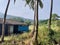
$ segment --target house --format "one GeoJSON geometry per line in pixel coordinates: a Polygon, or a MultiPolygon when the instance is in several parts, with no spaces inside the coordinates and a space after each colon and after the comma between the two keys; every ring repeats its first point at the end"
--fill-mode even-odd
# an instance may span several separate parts
{"type": "MultiPolygon", "coordinates": [[[[19,22],[14,20],[8,19],[7,18],[5,25],[5,35],[11,34],[14,33],[15,34],[28,31],[29,29],[29,25],[28,25],[25,23],[19,22]]],[[[2,33],[2,29],[3,19],[0,18],[0,36],[2,33]]]]}

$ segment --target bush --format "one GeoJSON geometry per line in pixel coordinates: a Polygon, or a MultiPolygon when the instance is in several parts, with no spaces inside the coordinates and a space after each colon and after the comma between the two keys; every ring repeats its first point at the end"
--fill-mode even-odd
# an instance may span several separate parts
{"type": "Polygon", "coordinates": [[[44,45],[48,45],[49,41],[48,43],[49,39],[49,36],[48,38],[49,31],[47,27],[45,26],[40,26],[39,28],[38,35],[39,33],[38,38],[38,40],[39,44],[44,45]]]}
{"type": "Polygon", "coordinates": [[[58,31],[58,33],[57,31],[53,37],[56,41],[58,43],[60,40],[60,31],[58,31]]]}

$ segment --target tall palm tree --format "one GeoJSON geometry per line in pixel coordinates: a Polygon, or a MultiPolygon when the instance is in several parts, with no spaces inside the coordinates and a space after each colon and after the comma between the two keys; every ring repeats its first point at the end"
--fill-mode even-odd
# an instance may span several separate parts
{"type": "Polygon", "coordinates": [[[50,12],[49,23],[48,27],[49,33],[50,40],[49,40],[51,44],[52,42],[52,38],[53,34],[51,34],[51,30],[52,32],[51,27],[51,20],[52,22],[51,18],[52,20],[52,16],[53,4],[53,0],[51,0],[51,7],[50,12]]]}
{"type": "Polygon", "coordinates": [[[42,8],[43,8],[43,4],[41,0],[26,0],[26,2],[29,6],[31,8],[34,10],[34,28],[32,32],[31,33],[31,34],[33,37],[35,33],[35,41],[36,45],[38,45],[38,39],[37,41],[38,33],[38,5],[42,8]]]}
{"type": "Polygon", "coordinates": [[[59,17],[60,19],[60,16],[59,16],[56,14],[52,14],[52,19],[53,21],[58,20],[59,17]]]}
{"type": "MultiPolygon", "coordinates": [[[[3,21],[2,28],[2,33],[1,40],[3,43],[4,39],[5,27],[6,18],[9,6],[10,2],[10,0],[8,0],[7,6],[5,12],[3,21]]],[[[15,2],[17,0],[14,0],[14,4],[15,2]]]]}
{"type": "MultiPolygon", "coordinates": [[[[31,9],[32,8],[34,11],[34,0],[25,0],[26,1],[26,5],[27,3],[31,9]]],[[[43,4],[41,0],[38,0],[38,5],[42,8],[43,8],[43,4]]],[[[34,28],[31,33],[33,35],[35,31],[35,15],[34,17],[34,28]]]]}
{"type": "Polygon", "coordinates": [[[51,0],[51,4],[50,15],[49,22],[49,26],[48,27],[50,31],[51,29],[51,20],[52,16],[53,4],[53,0],[51,0]]]}
{"type": "Polygon", "coordinates": [[[38,35],[38,0],[34,0],[34,10],[35,22],[36,27],[35,32],[35,44],[38,45],[38,39],[37,41],[38,35]]]}
{"type": "MultiPolygon", "coordinates": [[[[32,8],[34,11],[34,0],[25,0],[26,1],[26,5],[27,3],[31,9],[32,8]]],[[[42,8],[43,8],[43,4],[41,0],[38,0],[38,5],[42,8]]],[[[34,17],[34,24],[35,24],[35,15],[34,17]]],[[[35,26],[35,25],[34,25],[34,26],[35,26]]]]}

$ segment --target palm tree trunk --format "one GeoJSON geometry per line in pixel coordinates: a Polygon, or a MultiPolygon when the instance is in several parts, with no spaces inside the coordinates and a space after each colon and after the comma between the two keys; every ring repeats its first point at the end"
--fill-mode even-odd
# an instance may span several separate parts
{"type": "Polygon", "coordinates": [[[51,0],[51,5],[50,14],[49,23],[49,27],[48,27],[50,31],[51,27],[51,22],[52,14],[53,4],[53,0],[51,0]]]}
{"type": "Polygon", "coordinates": [[[7,13],[10,2],[10,0],[8,0],[8,2],[5,12],[3,21],[2,28],[2,32],[1,41],[3,42],[4,41],[4,37],[5,29],[5,25],[7,13]]]}
{"type": "Polygon", "coordinates": [[[50,40],[49,39],[50,43],[52,43],[52,39],[51,30],[51,22],[52,14],[53,4],[53,0],[51,0],[51,6],[50,13],[49,24],[48,29],[50,33],[49,32],[49,36],[50,40]]]}
{"type": "Polygon", "coordinates": [[[38,0],[34,0],[34,10],[35,22],[36,27],[35,32],[36,33],[35,38],[35,44],[38,45],[38,38],[37,40],[38,36],[38,0]]]}

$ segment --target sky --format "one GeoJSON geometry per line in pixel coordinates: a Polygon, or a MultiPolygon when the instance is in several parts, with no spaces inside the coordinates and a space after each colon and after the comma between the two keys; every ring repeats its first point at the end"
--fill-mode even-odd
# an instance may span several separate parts
{"type": "MultiPolygon", "coordinates": [[[[14,16],[22,17],[30,19],[34,19],[34,11],[31,9],[30,8],[28,5],[25,6],[26,3],[25,0],[17,0],[15,4],[14,5],[14,0],[11,0],[10,3],[8,11],[7,15],[8,14],[14,16]]],[[[40,6],[38,10],[40,11],[38,12],[39,16],[38,15],[40,21],[41,18],[41,20],[50,18],[49,17],[50,11],[50,6],[51,0],[42,0],[43,4],[43,9],[40,8],[40,6]]],[[[60,17],[60,0],[54,0],[53,5],[53,13],[55,13],[59,15],[60,17]]],[[[0,12],[3,13],[5,12],[6,7],[8,0],[0,0],[0,12]]]]}

